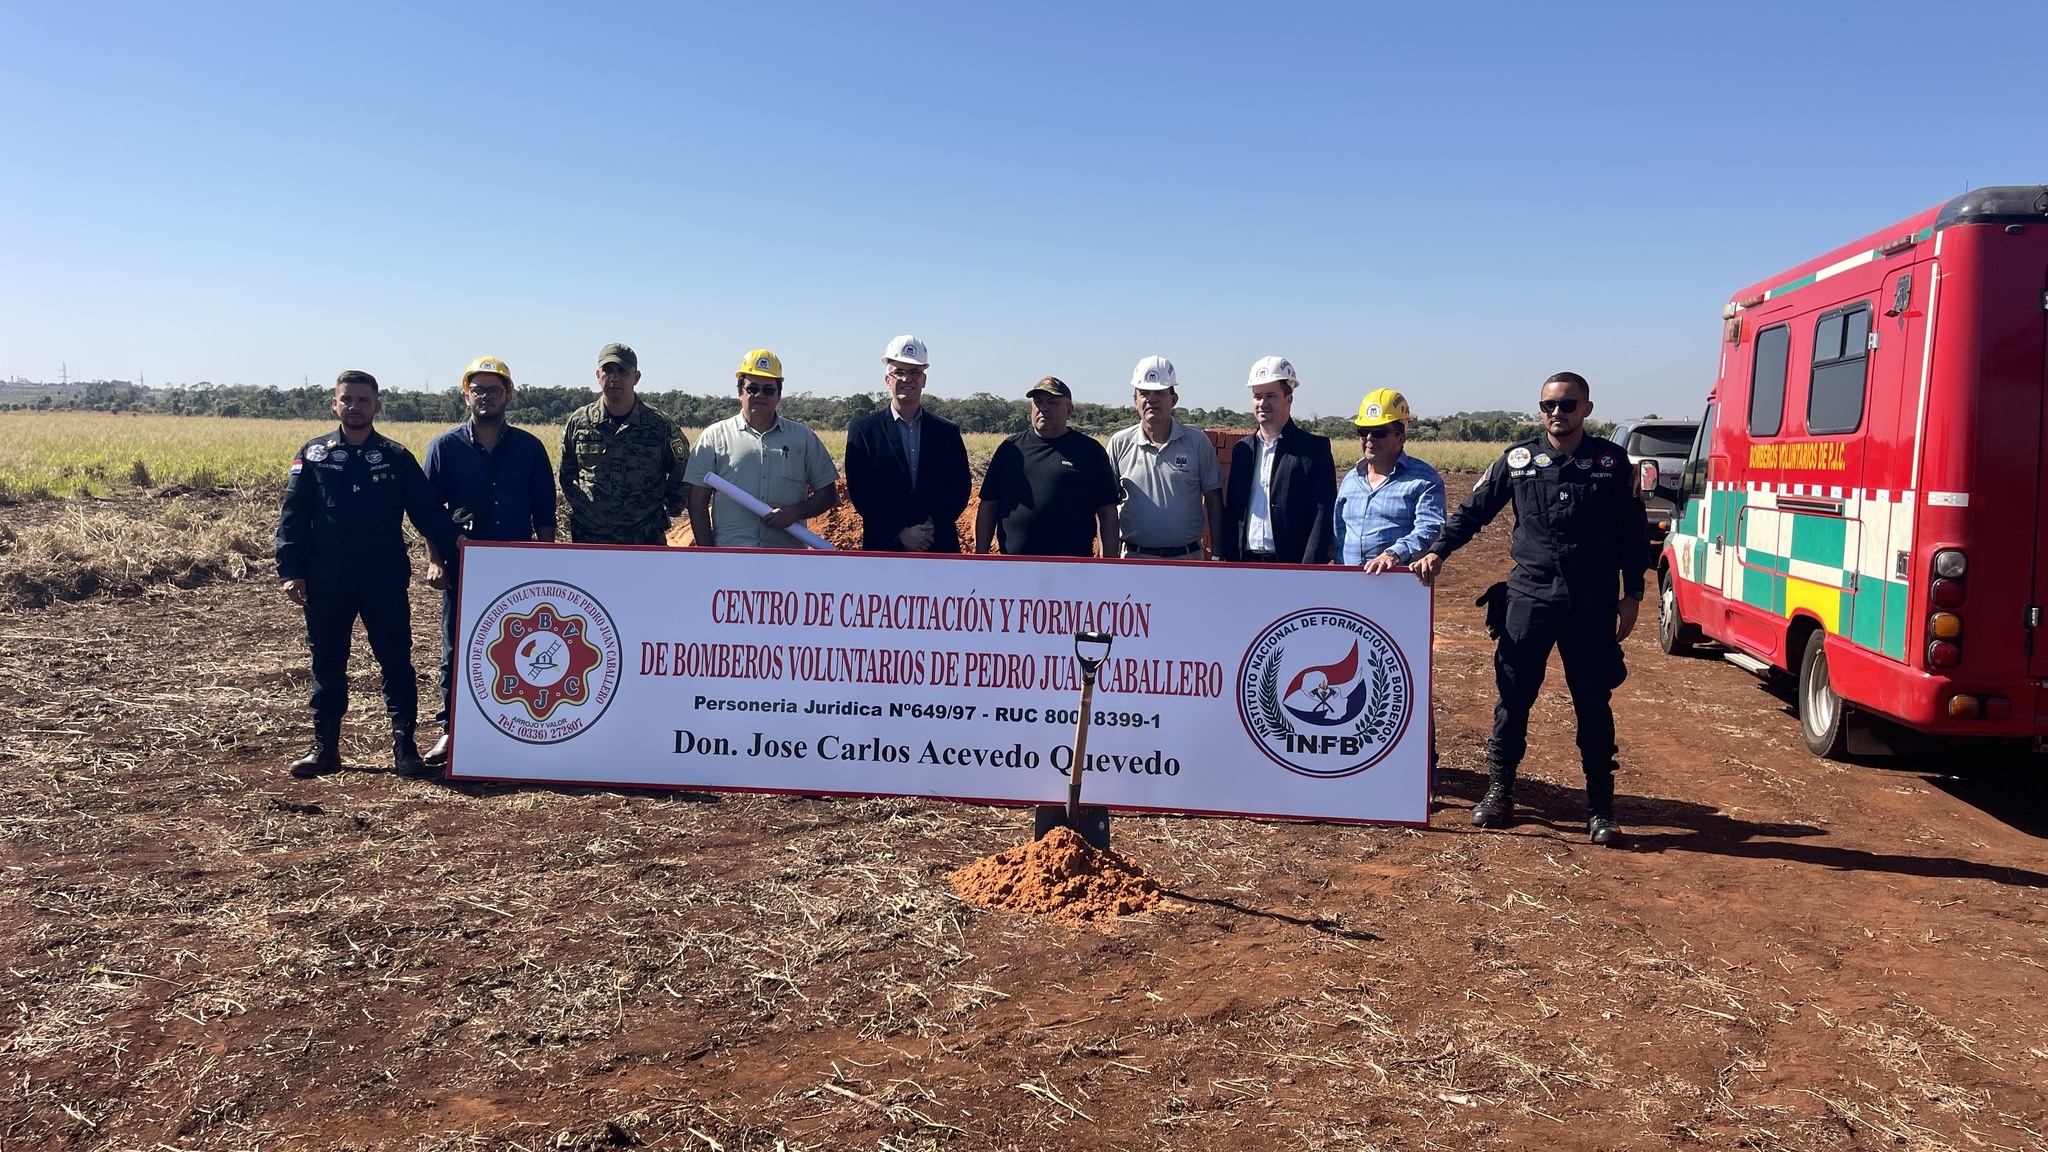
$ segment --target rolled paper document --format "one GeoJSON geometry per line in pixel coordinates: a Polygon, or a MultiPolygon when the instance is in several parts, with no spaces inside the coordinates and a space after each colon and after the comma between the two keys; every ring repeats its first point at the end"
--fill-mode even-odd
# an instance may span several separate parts
{"type": "MultiPolygon", "coordinates": [[[[713,473],[706,476],[706,483],[726,495],[758,517],[765,517],[773,511],[770,506],[740,489],[724,478],[713,473]]],[[[837,550],[835,545],[812,532],[800,522],[783,529],[812,549],[823,550],[837,550]]]]}

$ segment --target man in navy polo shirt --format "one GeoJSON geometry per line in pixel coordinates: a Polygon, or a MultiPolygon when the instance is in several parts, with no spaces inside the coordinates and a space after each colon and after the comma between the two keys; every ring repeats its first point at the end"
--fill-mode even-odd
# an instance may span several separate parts
{"type": "MultiPolygon", "coordinates": [[[[515,383],[505,362],[493,356],[473,360],[462,378],[464,398],[472,419],[436,437],[428,448],[424,474],[457,523],[473,540],[554,542],[556,535],[555,476],[544,446],[536,436],[506,423],[515,383]]],[[[436,717],[444,732],[423,759],[431,767],[445,767],[452,745],[452,705],[457,637],[456,594],[459,557],[443,557],[429,543],[428,585],[442,590],[441,708],[436,717]]]]}

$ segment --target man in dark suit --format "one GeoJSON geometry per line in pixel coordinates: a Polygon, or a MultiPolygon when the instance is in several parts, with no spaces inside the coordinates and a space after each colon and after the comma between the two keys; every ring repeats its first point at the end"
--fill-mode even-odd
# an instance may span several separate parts
{"type": "Polygon", "coordinates": [[[1292,364],[1282,357],[1268,356],[1255,363],[1248,381],[1258,432],[1234,444],[1226,490],[1220,556],[1222,560],[1263,563],[1324,564],[1331,560],[1333,509],[1336,481],[1330,440],[1300,428],[1291,421],[1292,394],[1299,383],[1292,364]]]}
{"type": "Polygon", "coordinates": [[[890,341],[884,357],[889,407],[855,421],[848,430],[845,454],[845,477],[848,494],[863,523],[862,550],[896,552],[961,552],[957,523],[971,493],[969,461],[958,425],[922,408],[928,361],[927,347],[916,336],[902,335],[890,341]]]}

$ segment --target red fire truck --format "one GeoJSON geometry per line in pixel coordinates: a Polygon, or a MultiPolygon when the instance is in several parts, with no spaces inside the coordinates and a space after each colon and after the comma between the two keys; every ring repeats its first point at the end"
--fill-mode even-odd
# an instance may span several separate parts
{"type": "Polygon", "coordinates": [[[1676,492],[1644,471],[1641,484],[1681,506],[1660,556],[1660,645],[1674,654],[1708,638],[1753,672],[1793,674],[1803,738],[1822,757],[1898,749],[1901,728],[1936,737],[2030,739],[2039,750],[2048,731],[2048,548],[2048,468],[2048,185],[1979,188],[1744,289],[1726,304],[1718,376],[1676,492]]]}

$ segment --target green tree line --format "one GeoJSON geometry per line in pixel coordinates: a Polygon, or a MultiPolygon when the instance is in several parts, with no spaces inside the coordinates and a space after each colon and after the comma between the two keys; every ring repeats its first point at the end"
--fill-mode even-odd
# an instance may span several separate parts
{"type": "MultiPolygon", "coordinates": [[[[45,410],[79,410],[274,419],[322,419],[330,416],[331,387],[282,388],[245,385],[143,387],[119,381],[98,381],[85,385],[80,396],[61,398],[46,396],[11,406],[45,410]]],[[[1503,442],[1534,436],[1541,430],[1522,415],[1501,410],[1414,418],[1408,435],[1415,440],[1503,442]]],[[[974,433],[1011,434],[1029,427],[1029,402],[980,392],[959,399],[926,394],[925,406],[974,433]]],[[[841,430],[887,403],[878,392],[826,398],[805,392],[784,396],[780,414],[815,428],[841,430]]],[[[467,417],[459,387],[436,392],[386,389],[381,421],[457,424],[467,417]]],[[[551,386],[520,386],[509,414],[515,424],[556,424],[595,398],[592,389],[551,386]]],[[[737,413],[737,397],[642,390],[641,397],[653,407],[688,427],[704,427],[737,413]]],[[[1090,434],[1104,436],[1137,420],[1132,407],[1078,402],[1071,424],[1090,434]]],[[[1176,417],[1192,427],[1249,429],[1255,424],[1249,411],[1218,408],[1181,408],[1176,417]]],[[[1348,439],[1357,434],[1348,415],[1299,421],[1311,431],[1348,439]]],[[[1588,430],[1604,436],[1613,425],[1589,421],[1588,430]]]]}

